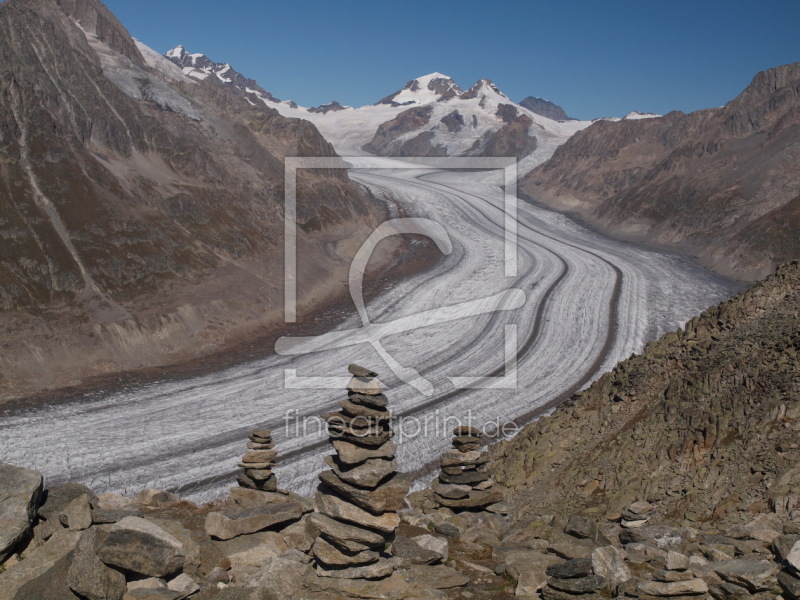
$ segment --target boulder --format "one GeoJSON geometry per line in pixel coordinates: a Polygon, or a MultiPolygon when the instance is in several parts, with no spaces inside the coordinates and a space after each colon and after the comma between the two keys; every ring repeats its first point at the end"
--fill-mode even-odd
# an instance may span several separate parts
{"type": "Polygon", "coordinates": [[[392,543],[392,556],[406,560],[415,565],[427,565],[442,562],[442,554],[423,547],[414,540],[403,536],[397,536],[392,543]]]}
{"type": "Polygon", "coordinates": [[[288,549],[281,534],[277,532],[259,532],[248,535],[244,535],[228,540],[216,543],[217,548],[228,560],[232,569],[263,568],[270,561],[284,552],[288,549]]]}
{"type": "Polygon", "coordinates": [[[306,512],[306,507],[298,502],[290,501],[277,504],[267,504],[259,507],[251,508],[235,507],[208,513],[205,523],[205,531],[213,538],[224,540],[232,539],[237,536],[261,531],[274,526],[297,520],[306,512]]]}
{"type": "Polygon", "coordinates": [[[323,484],[354,504],[374,514],[381,514],[388,511],[397,511],[405,507],[405,498],[412,481],[411,476],[403,473],[397,473],[377,488],[371,491],[356,487],[341,480],[333,471],[327,470],[318,475],[323,484]]]}
{"type": "Polygon", "coordinates": [[[724,580],[746,588],[752,592],[756,592],[769,589],[774,585],[775,577],[780,569],[777,565],[769,561],[748,559],[739,559],[719,562],[714,565],[714,571],[724,580]]]}
{"type": "Polygon", "coordinates": [[[371,528],[387,534],[392,533],[399,526],[400,518],[396,512],[388,512],[381,515],[375,515],[342,499],[334,493],[320,488],[315,496],[319,512],[331,518],[371,528]]]}
{"type": "Polygon", "coordinates": [[[631,572],[625,562],[624,553],[614,546],[604,546],[593,550],[591,560],[594,573],[605,578],[608,584],[613,587],[617,587],[631,579],[631,572]]]}
{"type": "Polygon", "coordinates": [[[553,555],[526,549],[514,549],[505,554],[504,560],[508,574],[516,580],[515,595],[520,596],[529,596],[534,597],[546,583],[549,577],[546,573],[547,568],[560,560],[553,555]]]}
{"type": "MultiPolygon", "coordinates": [[[[92,503],[99,503],[102,497],[98,498],[90,488],[83,484],[77,483],[66,483],[57,485],[47,488],[44,492],[42,505],[38,510],[39,517],[48,521],[59,521],[59,517],[70,502],[83,495],[87,495],[92,503]]],[[[126,501],[130,502],[127,498],[126,501]]]]}
{"type": "Polygon", "coordinates": [[[590,518],[583,515],[572,515],[569,519],[564,529],[564,533],[580,539],[587,539],[597,541],[601,535],[595,521],[590,518]]]}
{"type": "Polygon", "coordinates": [[[44,574],[75,548],[81,536],[81,533],[61,529],[57,531],[42,545],[33,550],[21,561],[0,573],[0,600],[13,600],[17,591],[23,586],[44,574]]]}
{"type": "Polygon", "coordinates": [[[749,600],[755,597],[751,593],[744,588],[727,582],[721,582],[710,585],[709,590],[710,596],[716,600],[749,600]]]}
{"type": "Polygon", "coordinates": [[[771,544],[772,551],[778,560],[785,561],[795,544],[795,543],[800,542],[800,535],[792,534],[790,535],[782,535],[774,539],[771,544]]]}
{"type": "Polygon", "coordinates": [[[669,582],[643,581],[639,583],[638,588],[639,593],[655,596],[680,596],[702,594],[709,592],[708,584],[702,579],[696,578],[687,581],[669,582]]]}
{"type": "Polygon", "coordinates": [[[64,509],[63,513],[58,517],[61,523],[70,530],[81,531],[90,527],[93,522],[93,518],[89,495],[84,494],[72,500],[64,509]]]}
{"type": "Polygon", "coordinates": [[[42,496],[43,488],[43,478],[40,472],[0,463],[0,563],[4,562],[13,552],[20,543],[30,534],[34,518],[42,496]]]}
{"type": "Polygon", "coordinates": [[[792,600],[796,600],[800,599],[800,577],[786,571],[778,572],[777,579],[778,583],[783,591],[785,596],[792,600]]]}
{"type": "Polygon", "coordinates": [[[580,558],[591,558],[593,551],[597,548],[597,544],[590,540],[584,539],[567,538],[547,544],[547,550],[552,553],[565,559],[570,560],[580,558]]]}
{"type": "Polygon", "coordinates": [[[593,574],[593,558],[577,558],[562,563],[549,566],[545,573],[550,577],[561,579],[579,578],[588,576],[593,574]]]}
{"type": "Polygon", "coordinates": [[[449,544],[446,538],[429,534],[422,534],[412,538],[413,541],[423,548],[429,550],[438,554],[443,563],[447,560],[449,552],[449,544]]]}
{"type": "Polygon", "coordinates": [[[158,526],[144,519],[137,517],[127,517],[111,526],[105,539],[97,539],[96,551],[101,560],[106,564],[139,574],[154,577],[163,577],[173,574],[182,568],[186,558],[185,550],[181,542],[158,526]]]}
{"type": "Polygon", "coordinates": [[[73,553],[68,573],[68,584],[71,590],[81,597],[87,600],[121,600],[127,589],[125,576],[118,571],[107,566],[96,554],[96,545],[98,537],[103,538],[106,534],[95,528],[84,532],[73,553]]]}
{"type": "Polygon", "coordinates": [[[180,594],[179,598],[185,598],[194,593],[200,590],[200,586],[186,573],[181,573],[181,574],[169,581],[167,585],[167,588],[172,591],[180,594]]]}
{"type": "Polygon", "coordinates": [[[19,587],[14,596],[14,600],[80,600],[78,596],[74,594],[67,584],[67,575],[69,568],[69,557],[65,556],[60,559],[49,569],[42,574],[19,587]]]}
{"type": "Polygon", "coordinates": [[[787,554],[785,560],[786,562],[794,568],[796,572],[800,573],[800,541],[799,541],[794,543],[794,544],[787,554]]]}
{"type": "Polygon", "coordinates": [[[467,497],[472,490],[472,487],[465,485],[458,485],[450,483],[442,483],[438,477],[431,482],[431,489],[440,496],[449,500],[459,500],[467,497]]]}
{"type": "Polygon", "coordinates": [[[685,570],[689,568],[689,560],[687,556],[683,554],[671,550],[667,552],[666,563],[666,568],[669,570],[685,570]]]}

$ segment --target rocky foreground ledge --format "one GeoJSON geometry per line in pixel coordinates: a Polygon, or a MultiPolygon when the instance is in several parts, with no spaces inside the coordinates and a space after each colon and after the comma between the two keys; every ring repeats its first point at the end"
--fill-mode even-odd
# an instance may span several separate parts
{"type": "MultiPolygon", "coordinates": [[[[220,504],[197,506],[165,491],[148,490],[131,499],[108,493],[97,495],[81,484],[63,484],[44,490],[39,472],[0,464],[0,561],[0,600],[125,599],[177,599],[264,600],[276,598],[391,598],[542,598],[546,600],[585,600],[605,598],[742,599],[800,598],[800,521],[783,520],[773,513],[755,514],[749,523],[726,531],[704,530],[650,521],[654,506],[647,501],[636,501],[616,521],[600,520],[583,514],[542,518],[522,529],[513,517],[485,511],[456,512],[438,505],[431,490],[411,495],[400,513],[400,523],[391,543],[392,575],[377,579],[343,579],[320,573],[313,565],[322,518],[314,501],[284,491],[266,492],[236,486],[220,504]],[[236,527],[220,527],[213,515],[236,515],[236,527]]],[[[323,528],[328,535],[346,533],[347,526],[323,528]]]]}

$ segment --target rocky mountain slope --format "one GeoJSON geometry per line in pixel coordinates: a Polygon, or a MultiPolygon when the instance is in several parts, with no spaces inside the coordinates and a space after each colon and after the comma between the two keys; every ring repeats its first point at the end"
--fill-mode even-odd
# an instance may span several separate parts
{"type": "Polygon", "coordinates": [[[643,241],[697,255],[704,264],[724,274],[742,279],[762,278],[778,263],[800,256],[798,209],[800,201],[800,62],[760,72],[738,97],[722,107],[686,114],[674,111],[662,117],[627,118],[617,122],[601,120],[575,135],[554,153],[553,158],[527,175],[520,189],[535,201],[579,215],[593,225],[616,236],[643,241]]]}
{"type": "Polygon", "coordinates": [[[647,345],[642,355],[634,355],[549,415],[523,429],[516,437],[495,447],[496,479],[510,488],[519,514],[559,514],[580,510],[611,519],[634,501],[649,500],[654,506],[653,517],[696,526],[706,523],[735,525],[747,522],[756,513],[773,512],[785,520],[800,520],[800,281],[800,265],[796,262],[780,267],[775,274],[745,292],[689,321],[684,328],[647,345]]]}
{"type": "MultiPolygon", "coordinates": [[[[136,41],[98,0],[10,0],[0,5],[0,345],[0,397],[7,398],[54,385],[79,382],[88,376],[184,360],[212,352],[260,332],[282,316],[283,156],[336,156],[332,147],[308,121],[285,118],[261,104],[255,107],[216,78],[203,81],[188,76],[157,53],[136,41]]],[[[346,256],[337,257],[330,247],[347,254],[341,239],[356,238],[381,216],[341,171],[301,173],[298,193],[301,249],[317,257],[314,288],[300,289],[303,298],[319,297],[346,271],[346,256]]]]}

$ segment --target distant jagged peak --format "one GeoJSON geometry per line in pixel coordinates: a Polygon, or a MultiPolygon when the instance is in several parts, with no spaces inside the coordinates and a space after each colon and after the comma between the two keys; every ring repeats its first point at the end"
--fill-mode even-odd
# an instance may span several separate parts
{"type": "Polygon", "coordinates": [[[519,105],[536,114],[556,121],[566,121],[571,119],[563,108],[549,100],[540,97],[528,96],[519,103],[519,105]]]}
{"type": "Polygon", "coordinates": [[[177,45],[163,55],[180,68],[184,74],[199,80],[205,80],[212,75],[223,84],[231,86],[245,95],[249,102],[278,103],[282,101],[263,88],[254,80],[246,77],[237,71],[228,63],[216,63],[203,53],[189,53],[183,45],[177,45]]]}
{"type": "Polygon", "coordinates": [[[483,97],[484,98],[489,98],[491,97],[500,100],[510,102],[510,99],[495,85],[493,81],[487,78],[484,78],[479,80],[465,92],[458,96],[463,100],[483,97]]]}
{"type": "Polygon", "coordinates": [[[628,113],[622,120],[635,120],[655,118],[662,116],[658,114],[654,113],[635,111],[635,110],[628,113]]]}
{"type": "Polygon", "coordinates": [[[412,105],[420,105],[438,101],[444,101],[462,94],[462,90],[454,80],[448,76],[440,73],[434,72],[409,81],[399,90],[381,100],[376,104],[384,104],[393,106],[412,105]]]}
{"type": "MultiPolygon", "coordinates": [[[[334,100],[326,104],[321,105],[317,107],[312,107],[307,109],[309,113],[319,113],[324,114],[330,112],[342,111],[345,110],[352,109],[353,107],[342,105],[337,101],[334,100]]],[[[296,103],[294,107],[297,107],[296,103]]]]}

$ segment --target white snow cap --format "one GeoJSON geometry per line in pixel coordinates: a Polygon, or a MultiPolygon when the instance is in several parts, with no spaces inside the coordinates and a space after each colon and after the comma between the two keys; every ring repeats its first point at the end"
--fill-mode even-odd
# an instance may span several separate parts
{"type": "Polygon", "coordinates": [[[632,111],[626,115],[623,119],[628,120],[636,120],[643,119],[656,118],[662,116],[654,113],[644,113],[637,111],[632,111]]]}
{"type": "Polygon", "coordinates": [[[185,53],[185,49],[183,45],[179,45],[174,48],[170,50],[165,55],[170,58],[179,58],[185,53]]]}

